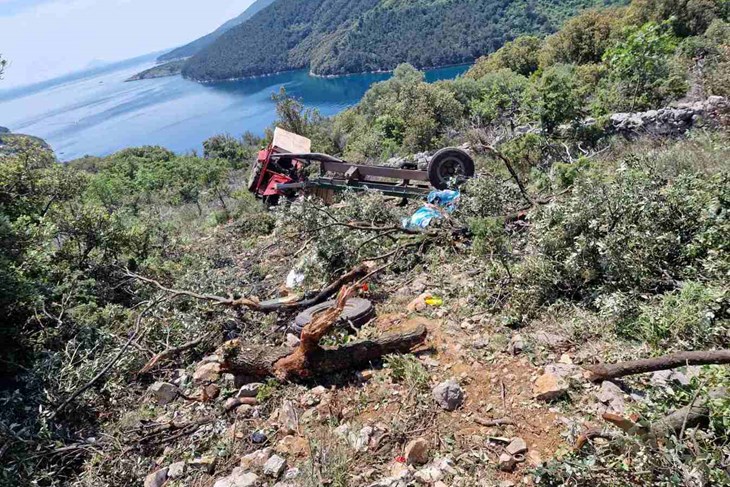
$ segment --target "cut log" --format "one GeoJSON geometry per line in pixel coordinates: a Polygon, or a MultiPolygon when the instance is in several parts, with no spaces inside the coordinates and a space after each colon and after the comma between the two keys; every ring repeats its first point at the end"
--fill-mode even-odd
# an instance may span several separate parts
{"type": "Polygon", "coordinates": [[[688,365],[730,364],[730,350],[725,350],[680,352],[655,358],[630,361],[613,364],[603,364],[585,367],[588,372],[588,379],[592,381],[601,381],[636,374],[676,368],[688,365]]]}
{"type": "Polygon", "coordinates": [[[420,325],[407,332],[388,334],[372,339],[357,341],[335,348],[317,347],[306,354],[302,353],[300,348],[248,347],[235,343],[229,342],[224,353],[223,369],[235,375],[247,375],[261,378],[274,376],[282,380],[291,381],[326,375],[345,370],[363,367],[387,354],[396,353],[407,353],[424,341],[427,335],[426,326],[420,325]]]}

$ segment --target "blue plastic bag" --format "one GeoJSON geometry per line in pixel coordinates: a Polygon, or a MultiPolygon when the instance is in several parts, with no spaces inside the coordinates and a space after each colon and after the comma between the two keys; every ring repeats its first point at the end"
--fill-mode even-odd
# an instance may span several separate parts
{"type": "Polygon", "coordinates": [[[409,218],[403,219],[402,226],[407,229],[425,229],[435,219],[439,219],[443,218],[443,211],[450,213],[454,211],[458,203],[460,192],[451,190],[444,190],[442,191],[431,191],[427,197],[428,204],[420,208],[409,218]]]}

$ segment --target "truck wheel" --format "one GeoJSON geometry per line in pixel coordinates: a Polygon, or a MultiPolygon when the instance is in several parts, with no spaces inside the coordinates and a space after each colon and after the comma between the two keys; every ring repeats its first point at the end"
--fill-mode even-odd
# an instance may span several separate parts
{"type": "MultiPolygon", "coordinates": [[[[364,325],[374,317],[375,313],[374,307],[370,301],[360,298],[351,298],[346,301],[345,307],[341,315],[337,326],[341,326],[349,324],[358,328],[364,325]]],[[[306,309],[296,316],[293,323],[289,327],[291,332],[299,336],[303,328],[312,321],[315,315],[335,305],[336,301],[330,300],[313,306],[306,309]]]]}
{"type": "Polygon", "coordinates": [[[463,181],[474,176],[475,169],[473,159],[463,150],[456,148],[444,148],[435,153],[428,165],[427,170],[430,183],[435,188],[440,190],[447,189],[451,181],[455,179],[458,184],[463,181]]]}

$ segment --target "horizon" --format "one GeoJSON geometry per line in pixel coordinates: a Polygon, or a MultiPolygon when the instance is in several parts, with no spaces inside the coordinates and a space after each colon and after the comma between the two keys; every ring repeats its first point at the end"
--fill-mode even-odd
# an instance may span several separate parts
{"type": "Polygon", "coordinates": [[[227,21],[239,15],[252,4],[253,0],[218,1],[219,9],[211,9],[209,4],[203,5],[192,0],[159,0],[152,2],[144,0],[0,0],[0,55],[8,61],[3,78],[0,82],[0,92],[23,88],[145,56],[165,52],[186,44],[211,32],[227,21]]]}

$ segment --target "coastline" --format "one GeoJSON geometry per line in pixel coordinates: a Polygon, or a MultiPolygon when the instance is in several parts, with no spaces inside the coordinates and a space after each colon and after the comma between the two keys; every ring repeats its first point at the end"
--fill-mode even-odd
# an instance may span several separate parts
{"type": "MultiPolygon", "coordinates": [[[[297,68],[295,69],[283,70],[265,74],[236,77],[218,80],[199,80],[181,75],[184,79],[201,84],[206,85],[234,82],[252,79],[264,78],[299,71],[303,71],[307,68],[297,68]]],[[[337,74],[327,75],[317,74],[311,71],[307,71],[308,75],[315,78],[328,79],[334,79],[367,74],[382,74],[393,73],[394,69],[388,69],[337,74]]],[[[472,66],[476,60],[476,57],[473,61],[434,66],[420,67],[415,68],[421,71],[429,71],[433,70],[464,66],[472,66]]]]}

